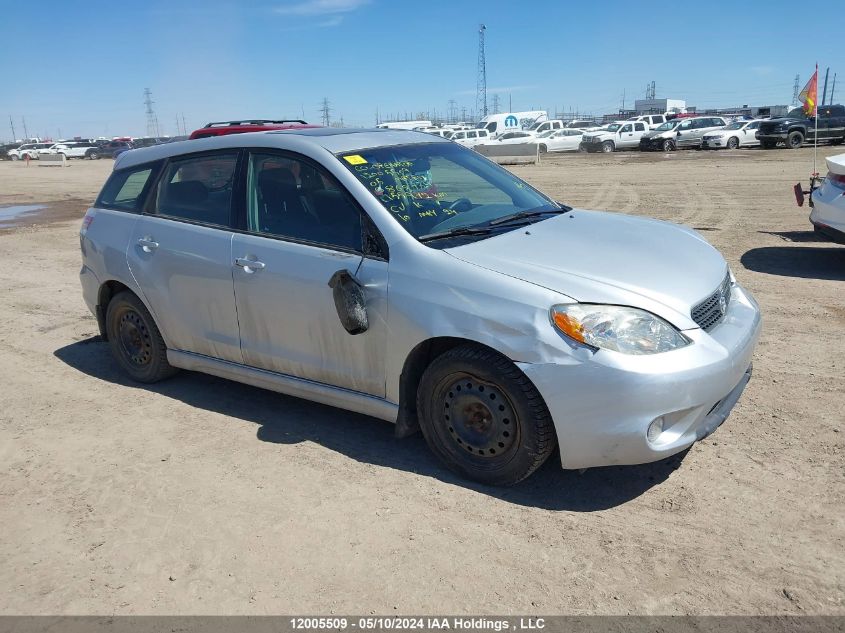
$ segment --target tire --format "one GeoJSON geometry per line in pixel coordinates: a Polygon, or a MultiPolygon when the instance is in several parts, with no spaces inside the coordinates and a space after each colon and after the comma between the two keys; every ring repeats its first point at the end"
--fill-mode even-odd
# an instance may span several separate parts
{"type": "Polygon", "coordinates": [[[100,158],[100,154],[96,151],[92,151],[87,154],[87,157],[91,160],[97,160],[100,158]]]}
{"type": "Polygon", "coordinates": [[[539,468],[554,450],[556,438],[551,416],[541,396],[529,379],[508,359],[495,351],[475,345],[465,345],[447,351],[432,362],[422,376],[417,395],[417,408],[422,432],[430,449],[452,471],[464,477],[487,485],[511,485],[523,480],[539,468]]]}
{"type": "Polygon", "coordinates": [[[606,141],[602,143],[601,147],[601,151],[604,153],[609,153],[614,151],[615,149],[614,143],[611,141],[606,141]]]}
{"type": "Polygon", "coordinates": [[[739,146],[739,139],[736,137],[730,137],[727,142],[727,148],[730,149],[737,149],[739,146]]]}
{"type": "Polygon", "coordinates": [[[544,144],[540,144],[539,147],[539,152],[542,153],[547,153],[548,151],[548,147],[544,144]]]}
{"type": "Polygon", "coordinates": [[[789,149],[797,149],[801,147],[804,141],[804,136],[801,132],[796,130],[797,131],[790,132],[787,138],[786,143],[786,147],[789,149]]]}
{"type": "Polygon", "coordinates": [[[675,150],[676,149],[675,144],[672,140],[668,139],[667,139],[662,142],[662,150],[665,152],[670,152],[675,150]]]}
{"type": "Polygon", "coordinates": [[[120,365],[133,380],[143,383],[155,383],[171,376],[179,371],[168,363],[166,355],[166,345],[152,317],[140,299],[130,292],[124,291],[114,296],[108,304],[106,315],[106,330],[111,351],[120,365]]]}
{"type": "Polygon", "coordinates": [[[12,161],[16,161],[20,160],[20,157],[17,155],[14,155],[10,156],[10,158],[12,161]]]}
{"type": "Polygon", "coordinates": [[[578,151],[582,153],[587,153],[588,151],[587,147],[584,143],[580,143],[579,146],[578,151]]]}
{"type": "Polygon", "coordinates": [[[776,148],[777,142],[772,140],[764,139],[760,141],[760,143],[762,148],[767,150],[776,148]]]}

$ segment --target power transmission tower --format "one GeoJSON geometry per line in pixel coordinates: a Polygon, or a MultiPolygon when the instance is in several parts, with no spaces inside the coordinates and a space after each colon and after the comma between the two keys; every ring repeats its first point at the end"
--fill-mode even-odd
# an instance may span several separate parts
{"type": "Polygon", "coordinates": [[[831,105],[834,101],[834,92],[835,90],[837,73],[834,74],[833,82],[830,95],[829,102],[831,105]]]}
{"type": "Polygon", "coordinates": [[[324,127],[329,127],[330,123],[330,115],[331,111],[330,104],[327,97],[323,98],[321,110],[322,123],[324,127]]]}
{"type": "Polygon", "coordinates": [[[798,100],[800,92],[800,77],[797,73],[794,79],[792,106],[796,108],[798,104],[798,100]]]}
{"type": "Polygon", "coordinates": [[[11,139],[13,142],[17,140],[16,133],[13,121],[12,115],[9,115],[10,123],[12,134],[12,139],[11,139]]]}
{"type": "Polygon", "coordinates": [[[488,113],[487,102],[487,88],[486,67],[485,44],[485,38],[486,26],[480,23],[479,31],[478,66],[477,88],[476,101],[476,109],[482,117],[486,117],[488,113]]]}
{"type": "Polygon", "coordinates": [[[494,94],[492,98],[492,113],[494,114],[498,114],[499,112],[499,96],[498,94],[494,94]]]}
{"type": "Polygon", "coordinates": [[[152,94],[149,88],[145,88],[144,94],[145,98],[146,116],[146,135],[149,137],[160,137],[158,120],[153,108],[154,101],[152,99],[152,94]]]}
{"type": "Polygon", "coordinates": [[[181,116],[182,120],[182,126],[183,134],[186,135],[187,135],[187,131],[184,114],[183,112],[181,116]]]}
{"type": "Polygon", "coordinates": [[[826,102],[827,92],[827,88],[829,72],[829,67],[827,67],[825,75],[823,94],[822,98],[821,103],[822,106],[826,105],[827,101],[826,102]]]}
{"type": "Polygon", "coordinates": [[[25,121],[25,117],[22,116],[22,123],[24,130],[25,141],[29,140],[29,136],[25,121]]]}
{"type": "Polygon", "coordinates": [[[456,123],[457,113],[457,109],[456,102],[453,98],[448,101],[448,123],[452,124],[456,123]]]}
{"type": "Polygon", "coordinates": [[[647,85],[645,98],[648,100],[652,100],[656,98],[656,81],[652,81],[647,85]]]}

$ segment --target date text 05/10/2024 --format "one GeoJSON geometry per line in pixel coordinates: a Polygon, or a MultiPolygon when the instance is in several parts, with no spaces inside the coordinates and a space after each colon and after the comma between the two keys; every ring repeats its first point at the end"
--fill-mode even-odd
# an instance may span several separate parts
{"type": "Polygon", "coordinates": [[[370,630],[423,631],[432,630],[490,631],[521,630],[541,630],[545,628],[545,619],[532,617],[510,618],[456,617],[398,617],[365,617],[357,618],[335,617],[295,617],[290,619],[291,628],[295,630],[316,630],[323,631],[355,629],[370,630]]]}

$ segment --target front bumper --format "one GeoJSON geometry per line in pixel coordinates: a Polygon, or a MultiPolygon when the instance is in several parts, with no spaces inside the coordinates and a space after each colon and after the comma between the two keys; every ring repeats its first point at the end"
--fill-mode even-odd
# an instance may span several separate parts
{"type": "Polygon", "coordinates": [[[590,354],[582,361],[569,364],[520,364],[521,368],[542,394],[553,418],[564,469],[576,469],[608,465],[638,464],[656,461],[678,453],[712,432],[726,419],[750,379],[752,354],[761,331],[761,318],[756,301],[740,286],[735,284],[726,317],[708,333],[698,329],[683,332],[694,342],[685,348],[651,356],[630,356],[602,350],[590,354]],[[649,426],[659,418],[663,418],[663,431],[648,439],[649,426]]]}
{"type": "Polygon", "coordinates": [[[726,142],[721,138],[714,138],[710,139],[704,138],[701,143],[701,149],[713,149],[726,147],[726,142]]]}
{"type": "Polygon", "coordinates": [[[639,147],[641,151],[663,150],[663,142],[668,139],[656,137],[655,138],[643,139],[640,140],[639,147]]]}

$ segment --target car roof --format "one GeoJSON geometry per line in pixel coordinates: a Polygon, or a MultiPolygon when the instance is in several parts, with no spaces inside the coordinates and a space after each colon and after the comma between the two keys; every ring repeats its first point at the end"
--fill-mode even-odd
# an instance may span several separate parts
{"type": "Polygon", "coordinates": [[[419,143],[451,143],[448,139],[421,132],[391,129],[317,128],[278,130],[218,136],[208,138],[180,141],[133,150],[122,155],[115,165],[116,170],[185,154],[222,149],[249,147],[274,148],[301,151],[307,147],[320,147],[334,154],[370,148],[419,143]]]}

